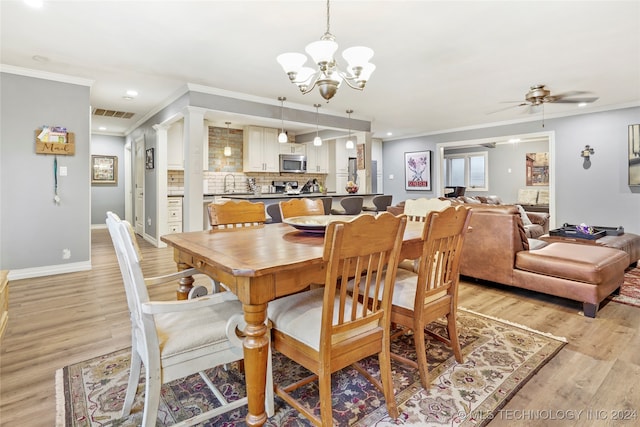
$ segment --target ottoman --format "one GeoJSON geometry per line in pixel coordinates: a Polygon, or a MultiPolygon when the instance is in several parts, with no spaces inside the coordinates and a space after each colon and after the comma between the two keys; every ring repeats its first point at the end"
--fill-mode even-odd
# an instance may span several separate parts
{"type": "Polygon", "coordinates": [[[555,242],[535,250],[521,251],[516,254],[514,277],[521,287],[582,302],[584,315],[588,317],[595,317],[600,302],[622,285],[624,278],[624,272],[629,263],[629,255],[624,251],[598,245],[592,245],[555,242]]]}
{"type": "Polygon", "coordinates": [[[590,240],[577,238],[558,236],[551,236],[547,234],[538,238],[547,242],[562,242],[589,245],[593,245],[613,248],[625,251],[629,256],[629,265],[636,264],[640,258],[640,235],[629,233],[624,233],[620,235],[607,235],[595,240],[590,240]]]}

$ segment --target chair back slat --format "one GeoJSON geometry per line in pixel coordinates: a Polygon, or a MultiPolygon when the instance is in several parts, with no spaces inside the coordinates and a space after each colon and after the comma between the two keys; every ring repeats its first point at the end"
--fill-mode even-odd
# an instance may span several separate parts
{"type": "Polygon", "coordinates": [[[264,203],[260,202],[254,203],[243,200],[238,202],[234,201],[228,201],[224,203],[212,203],[208,205],[209,216],[212,229],[238,228],[243,227],[260,225],[266,223],[266,213],[264,203]]]}
{"type": "Polygon", "coordinates": [[[289,200],[279,202],[280,210],[282,219],[300,216],[320,215],[324,215],[325,211],[323,202],[321,199],[299,198],[294,198],[289,200]]]}

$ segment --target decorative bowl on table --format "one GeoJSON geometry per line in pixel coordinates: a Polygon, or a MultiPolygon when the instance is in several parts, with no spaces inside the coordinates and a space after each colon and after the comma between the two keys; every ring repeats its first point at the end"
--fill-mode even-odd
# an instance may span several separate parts
{"type": "Polygon", "coordinates": [[[349,181],[346,186],[345,189],[348,193],[352,194],[357,193],[357,192],[359,188],[355,181],[349,181]]]}
{"type": "Polygon", "coordinates": [[[299,230],[307,233],[324,234],[328,224],[333,221],[348,221],[356,217],[355,216],[341,215],[310,215],[308,216],[301,216],[286,218],[282,220],[285,223],[290,225],[299,230]]]}

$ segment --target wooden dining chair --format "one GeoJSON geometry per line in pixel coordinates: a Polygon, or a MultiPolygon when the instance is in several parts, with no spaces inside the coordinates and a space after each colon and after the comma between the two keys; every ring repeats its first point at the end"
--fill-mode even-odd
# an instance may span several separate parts
{"type": "Polygon", "coordinates": [[[419,198],[417,199],[409,199],[405,201],[404,210],[404,214],[408,216],[408,220],[413,221],[425,222],[427,215],[432,211],[441,211],[452,205],[451,201],[445,200],[441,200],[437,198],[419,198]]]}
{"type": "Polygon", "coordinates": [[[384,213],[378,216],[364,215],[348,221],[335,220],[328,225],[325,236],[323,257],[326,267],[324,287],[291,295],[271,301],[268,306],[268,314],[272,324],[274,349],[300,364],[313,373],[310,377],[287,385],[276,384],[275,393],[318,426],[333,426],[333,419],[331,397],[331,374],[350,365],[354,367],[383,392],[389,414],[394,420],[398,416],[393,387],[390,360],[390,322],[389,315],[392,290],[390,286],[383,287],[381,283],[393,283],[407,219],[403,216],[397,217],[389,213],[384,213]],[[293,396],[291,391],[317,379],[319,384],[320,414],[316,413],[293,396]],[[357,362],[366,357],[378,354],[381,384],[362,368],[357,362]],[[347,292],[347,282],[351,277],[358,284],[357,292],[347,292]],[[373,293],[373,297],[368,297],[371,288],[373,293]],[[374,296],[383,295],[380,300],[374,296]]]}
{"type": "Polygon", "coordinates": [[[266,222],[266,213],[264,203],[260,202],[255,203],[243,200],[239,201],[229,201],[222,203],[211,203],[207,206],[212,229],[216,229],[237,228],[241,227],[261,225],[266,222]]]}
{"type": "MultiPolygon", "coordinates": [[[[390,321],[395,325],[412,330],[416,350],[417,362],[392,353],[393,358],[419,369],[422,387],[428,389],[429,381],[425,342],[425,326],[442,317],[446,317],[448,337],[434,336],[451,346],[458,363],[463,363],[456,325],[460,258],[464,238],[469,226],[471,211],[468,207],[459,205],[440,211],[432,211],[428,214],[423,231],[423,248],[417,273],[399,267],[395,280],[390,321]]],[[[402,329],[395,336],[405,333],[402,329]]]]}
{"type": "MultiPolygon", "coordinates": [[[[164,283],[173,284],[179,279],[195,273],[194,268],[160,277],[148,278],[143,277],[139,255],[134,243],[135,238],[128,222],[122,220],[112,212],[108,212],[106,222],[111,236],[121,272],[130,313],[131,327],[131,365],[122,412],[122,418],[130,415],[143,365],[145,373],[145,387],[142,426],[149,427],[156,425],[162,384],[198,373],[209,386],[220,405],[213,409],[199,414],[193,408],[188,411],[197,414],[182,425],[193,425],[247,404],[246,396],[229,402],[203,372],[207,369],[237,361],[243,360],[242,339],[238,336],[245,326],[242,305],[234,294],[226,292],[199,298],[179,301],[151,301],[147,291],[147,286],[164,283]]],[[[271,363],[267,367],[267,387],[265,391],[265,407],[268,415],[273,415],[274,410],[271,363]]]]}
{"type": "Polygon", "coordinates": [[[348,197],[345,197],[339,201],[343,209],[332,209],[330,214],[339,215],[359,215],[362,211],[364,199],[362,196],[352,196],[348,197]]]}
{"type": "Polygon", "coordinates": [[[317,198],[313,199],[307,198],[293,198],[289,200],[279,202],[280,210],[282,219],[284,219],[298,216],[321,215],[325,214],[323,201],[317,198]]]}

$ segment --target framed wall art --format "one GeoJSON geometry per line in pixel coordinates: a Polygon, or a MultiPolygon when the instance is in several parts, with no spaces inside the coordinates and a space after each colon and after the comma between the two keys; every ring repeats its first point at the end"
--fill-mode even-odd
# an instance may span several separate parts
{"type": "Polygon", "coordinates": [[[91,173],[91,185],[97,185],[103,184],[110,185],[117,185],[118,173],[117,156],[93,155],[91,164],[92,168],[91,173]]]}
{"type": "Polygon", "coordinates": [[[154,169],[154,148],[150,148],[146,150],[146,160],[145,165],[146,163],[146,169],[154,169]]]}
{"type": "Polygon", "coordinates": [[[526,186],[549,186],[549,152],[540,152],[538,153],[526,153],[526,186]]]}
{"type": "Polygon", "coordinates": [[[404,153],[405,183],[405,190],[416,190],[429,191],[432,189],[431,184],[431,153],[430,149],[425,151],[413,152],[408,152],[404,153]]]}
{"type": "Polygon", "coordinates": [[[640,186],[640,124],[633,125],[629,125],[629,133],[628,137],[629,141],[629,153],[628,180],[629,186],[640,186]]]}

